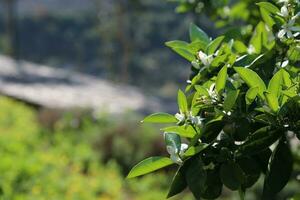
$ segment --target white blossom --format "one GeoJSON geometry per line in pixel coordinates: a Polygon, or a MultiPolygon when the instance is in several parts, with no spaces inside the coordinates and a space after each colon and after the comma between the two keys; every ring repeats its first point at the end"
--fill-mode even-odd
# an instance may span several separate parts
{"type": "Polygon", "coordinates": [[[178,121],[178,123],[181,123],[185,121],[185,115],[182,113],[177,113],[176,112],[175,117],[178,121]]]}
{"type": "Polygon", "coordinates": [[[289,63],[289,60],[287,60],[283,62],[282,63],[280,67],[282,68],[286,67],[289,63]]]}
{"type": "Polygon", "coordinates": [[[248,54],[254,54],[256,51],[255,47],[251,44],[251,46],[250,44],[247,50],[248,54]]]}
{"type": "Polygon", "coordinates": [[[209,66],[213,60],[213,55],[208,55],[201,51],[199,51],[198,56],[201,61],[202,62],[204,66],[209,66]]]}
{"type": "Polygon", "coordinates": [[[286,19],[289,15],[289,12],[287,6],[285,5],[281,7],[280,13],[278,13],[279,15],[285,17],[286,19]]]}
{"type": "Polygon", "coordinates": [[[213,100],[217,99],[218,95],[216,91],[215,90],[215,84],[213,83],[210,87],[208,91],[209,94],[212,100],[213,98],[213,100]]]}
{"type": "Polygon", "coordinates": [[[202,121],[206,118],[202,118],[199,116],[193,116],[191,113],[189,117],[189,118],[192,124],[199,126],[202,126],[203,125],[202,121]]]}
{"type": "Polygon", "coordinates": [[[188,145],[183,143],[182,143],[180,147],[180,148],[179,152],[178,149],[176,147],[172,146],[168,146],[166,147],[167,151],[170,155],[170,159],[175,163],[180,164],[178,165],[182,165],[183,162],[181,158],[184,154],[187,149],[188,149],[188,145]]]}
{"type": "Polygon", "coordinates": [[[283,39],[286,34],[287,38],[292,38],[296,37],[300,34],[299,31],[300,33],[300,28],[299,26],[295,26],[295,21],[300,14],[300,13],[298,13],[290,19],[287,23],[283,25],[281,30],[277,33],[278,38],[283,39]],[[295,33],[293,35],[293,32],[297,32],[295,33]]]}

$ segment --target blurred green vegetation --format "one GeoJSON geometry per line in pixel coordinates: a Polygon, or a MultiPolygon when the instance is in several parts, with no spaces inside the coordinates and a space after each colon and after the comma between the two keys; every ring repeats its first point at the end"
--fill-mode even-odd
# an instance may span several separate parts
{"type": "MultiPolygon", "coordinates": [[[[106,115],[96,119],[86,114],[77,114],[63,113],[52,126],[45,127],[45,116],[41,116],[32,108],[16,101],[1,97],[0,102],[0,153],[1,157],[0,166],[0,199],[6,200],[63,199],[79,199],[124,200],[128,199],[151,200],[164,199],[166,194],[169,180],[164,173],[154,175],[135,180],[125,180],[124,174],[136,161],[147,154],[149,149],[154,149],[156,137],[149,127],[136,128],[132,126],[123,128],[122,122],[118,124],[106,115]],[[139,144],[145,147],[142,152],[137,150],[141,150],[135,138],[144,138],[146,142],[139,144]]],[[[45,112],[41,115],[48,115],[48,121],[52,121],[50,112],[45,112]]],[[[175,198],[190,200],[188,196],[175,198]]]]}

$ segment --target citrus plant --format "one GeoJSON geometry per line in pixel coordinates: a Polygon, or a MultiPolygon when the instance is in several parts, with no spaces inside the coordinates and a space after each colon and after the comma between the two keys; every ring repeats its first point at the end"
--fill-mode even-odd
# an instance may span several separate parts
{"type": "Polygon", "coordinates": [[[290,179],[293,171],[293,159],[290,142],[300,140],[300,28],[300,0],[281,0],[272,2],[237,1],[257,6],[259,13],[257,23],[250,37],[236,37],[230,34],[221,35],[213,39],[197,26],[192,24],[189,31],[190,41],[171,41],[166,43],[172,50],[190,62],[192,72],[185,91],[178,90],[178,103],[179,111],[174,115],[166,113],[155,113],[145,118],[142,122],[166,124],[162,129],[167,151],[171,157],[156,156],[148,158],[137,164],[128,174],[128,178],[140,176],[171,165],[177,165],[178,169],[173,179],[167,197],[172,197],[188,187],[196,199],[217,199],[221,194],[224,186],[233,191],[237,191],[243,200],[247,189],[252,187],[258,180],[260,176],[264,176],[262,199],[273,199],[286,185],[290,179]]]}

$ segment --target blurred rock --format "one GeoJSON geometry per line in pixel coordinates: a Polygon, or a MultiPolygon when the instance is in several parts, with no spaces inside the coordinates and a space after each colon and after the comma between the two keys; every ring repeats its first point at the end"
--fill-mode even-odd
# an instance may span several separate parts
{"type": "Polygon", "coordinates": [[[153,97],[149,97],[144,94],[137,88],[131,86],[116,84],[109,81],[75,72],[62,69],[59,69],[24,61],[16,61],[6,56],[0,55],[0,93],[4,95],[12,97],[34,105],[46,108],[64,109],[79,108],[89,108],[98,111],[102,111],[112,113],[121,113],[125,111],[139,111],[145,113],[162,110],[161,104],[159,100],[153,97]]]}

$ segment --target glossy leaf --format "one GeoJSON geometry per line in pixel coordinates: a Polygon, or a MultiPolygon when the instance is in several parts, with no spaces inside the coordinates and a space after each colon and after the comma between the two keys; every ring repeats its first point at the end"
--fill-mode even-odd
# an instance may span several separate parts
{"type": "Polygon", "coordinates": [[[199,153],[205,149],[210,145],[208,144],[201,143],[200,145],[199,143],[199,145],[195,147],[193,146],[188,149],[184,154],[184,156],[192,156],[198,153],[199,153]]]}
{"type": "Polygon", "coordinates": [[[227,93],[227,95],[224,101],[223,107],[225,111],[230,111],[236,103],[237,97],[238,99],[239,91],[240,90],[229,90],[227,93]]]}
{"type": "Polygon", "coordinates": [[[235,70],[246,83],[250,88],[253,87],[258,87],[258,95],[263,99],[265,98],[263,93],[266,89],[265,83],[264,82],[259,76],[257,73],[250,69],[245,68],[241,67],[234,67],[235,70]]]}
{"type": "Polygon", "coordinates": [[[221,168],[220,169],[220,176],[223,183],[226,187],[232,190],[238,190],[241,186],[244,180],[244,175],[242,170],[239,165],[233,162],[229,162],[229,163],[222,164],[221,168]]]}
{"type": "Polygon", "coordinates": [[[247,91],[245,96],[246,104],[249,105],[254,101],[258,93],[258,87],[253,87],[251,88],[247,91]]]}
{"type": "Polygon", "coordinates": [[[236,157],[243,156],[247,156],[254,155],[266,149],[278,140],[282,135],[282,130],[272,129],[272,128],[268,126],[259,129],[250,136],[248,138],[238,149],[236,153],[236,157]]]}
{"type": "Polygon", "coordinates": [[[180,193],[187,187],[187,183],[185,179],[185,170],[186,166],[185,165],[181,167],[177,170],[177,171],[174,177],[173,178],[169,191],[167,197],[168,198],[172,197],[180,193]]]}
{"type": "Polygon", "coordinates": [[[280,13],[280,11],[276,6],[271,3],[267,2],[261,2],[256,4],[258,5],[258,6],[263,8],[270,12],[271,13],[275,14],[280,13]]]}
{"type": "Polygon", "coordinates": [[[276,194],[281,191],[288,182],[290,178],[292,172],[293,166],[293,157],[288,142],[283,139],[282,139],[277,146],[273,153],[270,164],[268,173],[267,174],[264,182],[263,197],[265,199],[273,199],[276,194]]]}
{"type": "Polygon", "coordinates": [[[132,178],[146,174],[157,170],[173,164],[172,160],[166,157],[151,157],[142,161],[132,168],[127,177],[128,178],[132,178]]]}
{"type": "Polygon", "coordinates": [[[165,142],[167,147],[172,147],[172,148],[177,150],[177,152],[179,152],[181,147],[181,140],[180,136],[175,133],[169,132],[165,132],[164,135],[165,142]]]}
{"type": "Polygon", "coordinates": [[[209,43],[208,47],[207,48],[207,54],[210,55],[215,53],[215,52],[221,44],[225,37],[226,36],[219,36],[221,37],[217,37],[216,39],[209,43]]]}
{"type": "Polygon", "coordinates": [[[180,90],[178,92],[177,102],[178,102],[179,109],[181,113],[188,113],[188,106],[187,99],[184,93],[180,90]]]}
{"type": "Polygon", "coordinates": [[[143,119],[142,122],[151,123],[176,123],[178,121],[174,116],[167,113],[156,113],[152,114],[143,119]]]}
{"type": "Polygon", "coordinates": [[[189,32],[190,36],[190,39],[192,42],[198,40],[206,44],[207,45],[209,44],[210,40],[208,36],[204,31],[194,24],[192,24],[191,23],[189,32]]]}
{"type": "Polygon", "coordinates": [[[183,126],[170,126],[172,127],[167,127],[162,129],[163,131],[168,132],[172,132],[177,134],[183,137],[189,138],[193,138],[196,134],[195,130],[190,126],[187,127],[183,126]]]}
{"type": "Polygon", "coordinates": [[[279,97],[280,92],[281,90],[281,86],[283,82],[282,71],[283,70],[279,70],[271,79],[268,86],[268,92],[275,96],[275,97],[279,97]]]}
{"type": "Polygon", "coordinates": [[[191,62],[195,60],[197,58],[192,53],[184,48],[183,48],[175,47],[177,48],[172,48],[173,52],[174,51],[181,56],[187,60],[191,62]]]}
{"type": "Polygon", "coordinates": [[[276,113],[279,109],[279,106],[278,99],[273,93],[265,92],[264,94],[266,98],[266,100],[268,104],[272,111],[276,113]]]}
{"type": "Polygon", "coordinates": [[[186,171],[185,175],[186,181],[187,183],[189,188],[197,200],[201,198],[201,192],[205,186],[205,184],[207,176],[206,170],[202,167],[204,167],[204,164],[200,157],[194,157],[188,160],[189,164],[186,171]]]}
{"type": "Polygon", "coordinates": [[[217,76],[216,85],[216,89],[219,94],[221,94],[221,93],[225,87],[227,76],[227,68],[225,65],[219,72],[217,76]]]}

